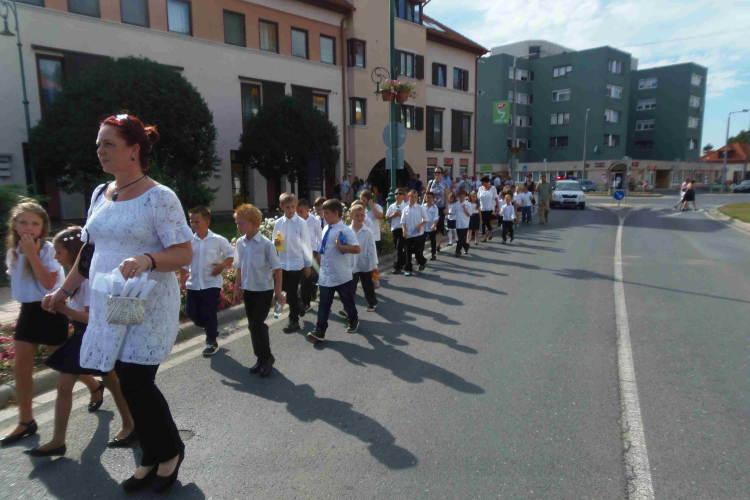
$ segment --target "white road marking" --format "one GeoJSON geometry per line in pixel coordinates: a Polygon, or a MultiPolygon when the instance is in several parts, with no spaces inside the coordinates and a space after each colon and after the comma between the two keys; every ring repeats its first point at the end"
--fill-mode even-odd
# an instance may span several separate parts
{"type": "Polygon", "coordinates": [[[624,289],[622,259],[622,236],[626,216],[618,214],[619,222],[615,246],[614,271],[614,293],[617,331],[618,363],[622,416],[621,420],[627,480],[630,500],[654,500],[654,496],[644,429],[642,421],[634,367],[624,289]]]}

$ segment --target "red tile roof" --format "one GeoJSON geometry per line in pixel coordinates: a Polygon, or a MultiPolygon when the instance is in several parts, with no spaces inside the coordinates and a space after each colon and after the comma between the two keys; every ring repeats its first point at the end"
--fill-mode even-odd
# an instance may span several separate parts
{"type": "MultiPolygon", "coordinates": [[[[750,143],[734,143],[729,145],[729,152],[727,158],[727,163],[730,164],[744,163],[748,158],[748,152],[750,149],[750,143]]],[[[714,163],[723,163],[724,159],[722,154],[726,147],[723,147],[714,151],[709,151],[707,154],[700,158],[700,161],[714,163]]]]}
{"type": "Polygon", "coordinates": [[[424,24],[427,29],[427,39],[438,43],[442,43],[459,49],[468,51],[478,55],[483,55],[489,52],[489,50],[432,18],[428,16],[424,15],[424,24]]]}

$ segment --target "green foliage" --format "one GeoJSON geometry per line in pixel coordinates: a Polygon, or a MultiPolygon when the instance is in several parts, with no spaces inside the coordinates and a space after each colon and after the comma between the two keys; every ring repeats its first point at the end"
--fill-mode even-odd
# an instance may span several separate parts
{"type": "Polygon", "coordinates": [[[702,149],[704,154],[706,154],[710,151],[713,151],[714,149],[714,145],[710,143],[708,143],[702,149]]]}
{"type": "Polygon", "coordinates": [[[250,167],[257,170],[267,179],[275,179],[285,175],[292,183],[305,178],[308,166],[308,159],[316,157],[321,157],[325,179],[335,175],[334,169],[340,154],[337,128],[319,111],[300,103],[297,99],[287,96],[275,104],[261,108],[257,115],[246,121],[240,149],[244,152],[245,160],[250,167]]]}
{"type": "Polygon", "coordinates": [[[739,143],[746,143],[750,142],[750,130],[743,130],[735,136],[729,138],[728,144],[739,143]]]}
{"type": "Polygon", "coordinates": [[[44,119],[34,127],[30,143],[32,164],[40,176],[48,174],[58,177],[61,187],[69,192],[89,193],[107,178],[97,158],[95,145],[100,120],[123,111],[138,117],[146,124],[156,125],[161,139],[152,149],[149,176],[175,190],[185,208],[200,205],[209,205],[214,198],[213,191],[203,185],[212,176],[215,147],[216,132],[211,111],[196,88],[177,72],[166,66],[144,58],[127,57],[117,59],[104,58],[97,64],[81,72],[75,79],[67,81],[63,91],[49,108],[44,119]]]}

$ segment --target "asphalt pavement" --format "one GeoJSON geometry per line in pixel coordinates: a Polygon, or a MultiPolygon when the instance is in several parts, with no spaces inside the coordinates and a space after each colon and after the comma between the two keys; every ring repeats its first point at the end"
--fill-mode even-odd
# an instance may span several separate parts
{"type": "MultiPolygon", "coordinates": [[[[750,301],[750,246],[746,235],[700,212],[673,212],[675,197],[629,200],[628,206],[612,207],[608,200],[591,199],[587,210],[552,210],[552,224],[521,227],[511,245],[501,245],[499,235],[459,259],[445,253],[415,277],[387,276],[379,292],[380,304],[375,313],[365,313],[361,291],[358,300],[361,324],[358,334],[346,334],[344,320],[332,318],[326,343],[314,346],[303,337],[315,320],[307,314],[304,333],[282,334],[283,322],[271,319],[271,346],[277,361],[271,379],[261,379],[246,370],[255,362],[245,320],[225,325],[220,351],[210,359],[200,357],[201,339],[181,343],[156,378],[186,439],[187,455],[172,497],[183,499],[217,498],[340,499],[386,498],[619,499],[629,498],[623,454],[613,283],[613,261],[619,216],[625,216],[622,247],[625,294],[633,353],[655,499],[750,498],[747,475],[748,369],[747,305],[750,301]]],[[[120,425],[110,397],[96,415],[87,414],[82,394],[71,417],[67,456],[59,459],[31,459],[20,452],[51,437],[52,395],[35,409],[41,435],[0,450],[0,498],[124,498],[118,484],[131,475],[140,454],[136,449],[107,450],[105,443],[120,425]]],[[[699,207],[718,206],[749,197],[698,195],[699,207]]],[[[15,423],[15,415],[1,412],[0,430],[15,423]]]]}

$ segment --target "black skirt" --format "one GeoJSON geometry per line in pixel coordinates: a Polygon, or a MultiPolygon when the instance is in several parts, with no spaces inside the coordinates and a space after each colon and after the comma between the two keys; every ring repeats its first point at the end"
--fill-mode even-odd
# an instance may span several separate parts
{"type": "Polygon", "coordinates": [[[684,202],[694,202],[695,200],[695,191],[690,189],[685,192],[683,199],[684,202]]]}
{"type": "Polygon", "coordinates": [[[74,333],[69,339],[47,358],[45,364],[52,369],[61,373],[77,375],[105,375],[106,373],[93,369],[82,368],[80,365],[80,354],[83,338],[87,325],[76,321],[72,321],[74,328],[74,333]]]}
{"type": "Polygon", "coordinates": [[[58,346],[64,343],[68,338],[68,319],[65,315],[58,313],[50,313],[41,308],[41,302],[21,303],[21,308],[17,322],[14,335],[14,340],[44,345],[53,346],[58,346]]]}
{"type": "Polygon", "coordinates": [[[475,213],[470,216],[469,226],[468,230],[479,230],[480,228],[480,215],[479,213],[475,213]]]}
{"type": "Polygon", "coordinates": [[[447,227],[449,229],[456,229],[456,221],[451,219],[446,219],[447,227]]]}

